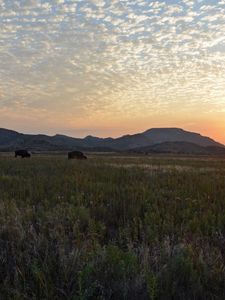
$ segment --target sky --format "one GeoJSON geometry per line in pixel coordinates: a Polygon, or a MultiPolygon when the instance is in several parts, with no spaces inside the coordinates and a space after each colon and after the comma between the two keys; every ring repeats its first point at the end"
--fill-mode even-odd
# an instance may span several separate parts
{"type": "Polygon", "coordinates": [[[45,133],[50,134],[61,133],[79,137],[91,134],[104,137],[111,136],[118,136],[128,133],[140,132],[153,127],[179,127],[211,136],[221,142],[225,143],[225,0],[166,0],[161,1],[133,0],[0,0],[0,126],[27,133],[45,133]]]}

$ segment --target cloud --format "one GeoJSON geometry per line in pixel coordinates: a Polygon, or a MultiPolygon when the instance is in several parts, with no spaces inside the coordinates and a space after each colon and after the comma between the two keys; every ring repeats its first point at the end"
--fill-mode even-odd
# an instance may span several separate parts
{"type": "Polygon", "coordinates": [[[201,106],[204,110],[204,103],[212,103],[217,111],[225,104],[225,2],[222,0],[218,2],[184,0],[180,1],[147,1],[142,0],[130,1],[109,0],[71,1],[64,0],[44,1],[35,0],[13,1],[0,1],[0,108],[15,109],[32,113],[34,108],[50,112],[63,113],[67,116],[90,116],[96,113],[130,115],[136,114],[164,112],[197,109],[201,106]]]}

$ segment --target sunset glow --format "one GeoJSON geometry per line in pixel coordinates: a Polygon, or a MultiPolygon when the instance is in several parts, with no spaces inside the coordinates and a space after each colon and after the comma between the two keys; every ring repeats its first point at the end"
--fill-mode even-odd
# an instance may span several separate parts
{"type": "Polygon", "coordinates": [[[84,136],[89,134],[106,137],[138,132],[153,127],[178,127],[208,135],[225,144],[225,0],[179,0],[156,1],[138,0],[134,1],[122,0],[49,0],[45,1],[35,0],[0,0],[0,127],[9,128],[24,132],[55,134],[60,133],[76,136],[84,136]]]}

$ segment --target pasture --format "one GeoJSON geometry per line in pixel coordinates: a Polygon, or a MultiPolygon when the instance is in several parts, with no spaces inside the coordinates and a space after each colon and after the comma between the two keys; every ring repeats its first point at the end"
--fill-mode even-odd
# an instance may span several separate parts
{"type": "Polygon", "coordinates": [[[80,299],[130,299],[225,299],[225,158],[156,156],[90,155],[87,161],[69,160],[63,155],[35,155],[29,159],[16,159],[12,156],[4,154],[0,158],[0,299],[11,299],[80,299]]]}

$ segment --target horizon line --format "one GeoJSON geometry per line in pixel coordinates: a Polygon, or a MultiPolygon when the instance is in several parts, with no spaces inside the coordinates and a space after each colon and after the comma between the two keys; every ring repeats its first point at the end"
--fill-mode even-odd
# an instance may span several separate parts
{"type": "Polygon", "coordinates": [[[6,130],[15,132],[19,134],[30,135],[42,135],[50,137],[53,137],[58,135],[61,136],[65,136],[69,138],[82,139],[84,139],[88,137],[92,137],[102,139],[108,139],[108,138],[112,139],[116,139],[121,138],[126,136],[130,136],[144,133],[145,132],[150,130],[163,129],[176,129],[181,130],[186,132],[200,135],[200,136],[209,138],[213,140],[213,141],[222,145],[225,146],[222,142],[219,142],[215,139],[210,136],[207,136],[200,133],[201,132],[190,131],[180,127],[152,127],[147,129],[143,131],[138,132],[131,134],[133,133],[128,133],[126,134],[113,137],[109,136],[104,137],[100,137],[96,135],[87,134],[82,137],[78,137],[71,135],[60,133],[51,134],[43,133],[37,133],[21,132],[10,128],[0,127],[0,130],[6,130]]]}

